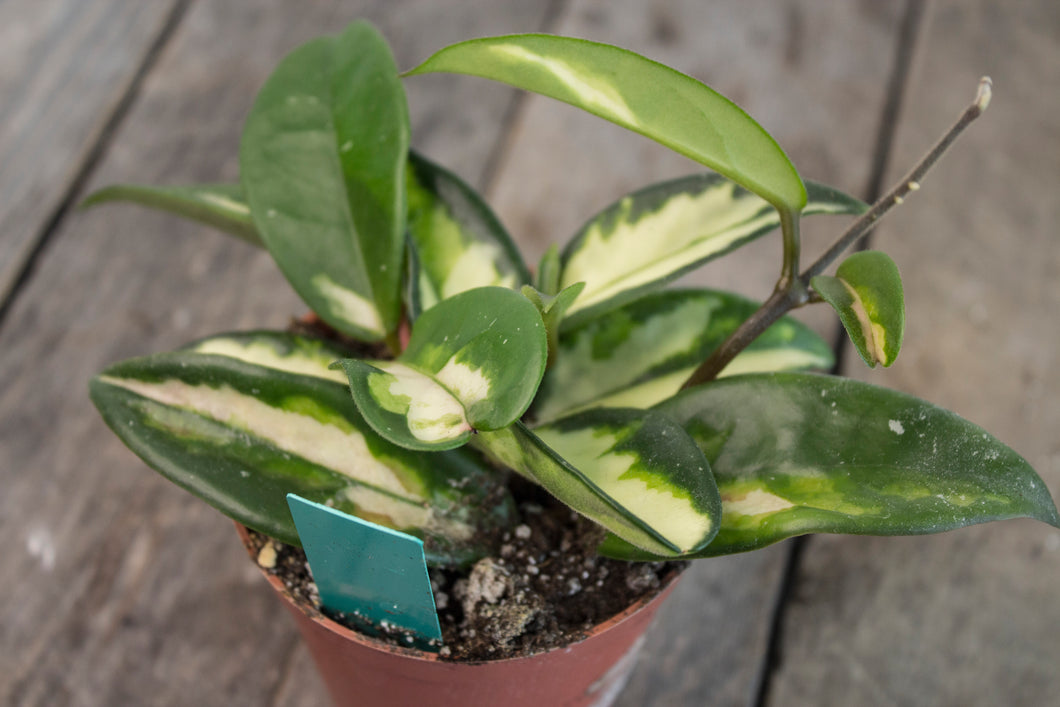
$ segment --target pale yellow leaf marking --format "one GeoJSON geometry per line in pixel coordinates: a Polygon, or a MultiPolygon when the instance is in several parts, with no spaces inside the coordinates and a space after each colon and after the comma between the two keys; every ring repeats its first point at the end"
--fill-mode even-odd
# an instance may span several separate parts
{"type": "Polygon", "coordinates": [[[463,250],[450,269],[441,288],[443,300],[470,289],[483,286],[499,286],[514,289],[518,281],[514,274],[502,275],[497,269],[496,263],[501,253],[498,247],[485,243],[475,242],[465,245],[463,250]]]}
{"type": "Polygon", "coordinates": [[[577,69],[567,62],[557,58],[543,56],[520,46],[500,44],[490,47],[491,51],[520,61],[534,64],[546,71],[578,96],[580,100],[604,113],[619,119],[629,126],[639,126],[640,122],[621,95],[604,77],[594,80],[581,74],[577,69]]]}
{"type": "Polygon", "coordinates": [[[851,307],[859,323],[868,353],[872,359],[886,366],[890,361],[885,352],[886,332],[882,325],[872,322],[857,291],[844,280],[839,279],[852,298],[851,307]]]}
{"type": "Polygon", "coordinates": [[[436,379],[457,397],[466,408],[488,398],[491,387],[490,379],[483,374],[481,369],[474,368],[465,363],[457,362],[454,355],[435,375],[436,379]]]}
{"type": "Polygon", "coordinates": [[[272,346],[264,342],[254,341],[244,344],[232,339],[216,338],[198,343],[192,350],[199,353],[221,355],[240,360],[253,364],[301,375],[313,376],[347,384],[347,376],[341,371],[327,369],[332,359],[324,356],[314,357],[298,351],[281,354],[272,346]]]}
{"type": "Polygon", "coordinates": [[[683,552],[689,551],[698,545],[711,529],[712,519],[695,508],[687,491],[668,484],[660,477],[652,485],[639,476],[622,477],[637,465],[641,458],[630,452],[609,452],[617,443],[616,436],[603,430],[589,429],[563,432],[552,429],[536,430],[542,440],[570,462],[597,485],[601,490],[631,514],[636,516],[683,552]]]}
{"type": "Polygon", "coordinates": [[[164,405],[184,408],[227,425],[236,427],[264,440],[279,449],[290,453],[363,483],[368,484],[414,502],[423,502],[424,498],[406,488],[386,464],[374,458],[362,434],[356,431],[321,422],[309,416],[273,407],[251,396],[245,395],[226,385],[216,388],[204,385],[192,385],[176,380],[154,383],[101,375],[102,382],[122,388],[164,405]]]}
{"type": "Polygon", "coordinates": [[[697,195],[681,194],[672,197],[658,209],[642,214],[634,221],[628,220],[633,203],[630,197],[624,199],[616,222],[605,229],[601,223],[594,223],[586,233],[581,245],[563,269],[562,287],[581,281],[586,281],[586,287],[569,311],[573,312],[606,300],[618,293],[665,277],[683,265],[702,259],[723,250],[767,224],[777,221],[777,216],[760,198],[749,195],[735,196],[735,184],[722,182],[697,195]]]}
{"type": "Polygon", "coordinates": [[[426,442],[440,442],[458,437],[471,429],[463,406],[450,392],[430,377],[401,363],[372,361],[372,365],[392,376],[388,389],[391,396],[408,398],[408,410],[389,410],[406,416],[409,431],[416,439],[426,442]]]}
{"type": "Polygon", "coordinates": [[[355,292],[338,284],[323,272],[311,278],[310,283],[327,302],[328,306],[333,314],[368,331],[382,335],[385,331],[379,311],[372,302],[355,292]]]}
{"type": "Polygon", "coordinates": [[[400,529],[421,528],[430,532],[458,541],[470,540],[475,530],[470,525],[440,516],[430,505],[416,505],[399,501],[374,489],[362,486],[350,486],[344,490],[344,496],[359,509],[363,509],[374,516],[385,516],[392,528],[400,529]]]}
{"type": "Polygon", "coordinates": [[[826,366],[829,362],[811,352],[800,349],[790,348],[778,348],[753,351],[743,351],[731,362],[724,368],[718,377],[724,377],[749,373],[797,370],[826,366]]]}
{"type": "Polygon", "coordinates": [[[765,514],[770,514],[793,508],[794,504],[784,498],[760,489],[753,489],[744,493],[728,494],[722,492],[723,516],[727,514],[743,516],[753,516],[765,514]]]}
{"type": "Polygon", "coordinates": [[[241,203],[220,195],[208,192],[197,192],[201,200],[207,202],[236,213],[246,216],[250,216],[250,210],[247,204],[241,203]]]}

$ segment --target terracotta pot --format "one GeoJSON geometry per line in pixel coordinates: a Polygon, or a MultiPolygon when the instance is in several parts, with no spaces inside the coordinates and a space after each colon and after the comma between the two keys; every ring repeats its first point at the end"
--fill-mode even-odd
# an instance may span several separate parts
{"type": "MultiPolygon", "coordinates": [[[[443,660],[431,653],[399,647],[365,636],[337,624],[312,607],[297,603],[278,577],[262,572],[293,616],[336,705],[368,707],[408,706],[463,707],[503,705],[507,707],[604,707],[611,704],[623,688],[636,661],[645,632],[661,603],[674,587],[680,572],[676,569],[664,578],[662,588],[589,631],[584,640],[529,657],[480,662],[456,662],[443,660]]],[[[254,559],[245,528],[236,524],[241,538],[254,559]]]]}

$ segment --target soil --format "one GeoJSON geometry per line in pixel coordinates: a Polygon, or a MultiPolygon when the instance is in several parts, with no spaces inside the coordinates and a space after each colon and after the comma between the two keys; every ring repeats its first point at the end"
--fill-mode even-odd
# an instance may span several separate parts
{"type": "MultiPolygon", "coordinates": [[[[633,603],[660,590],[661,579],[671,571],[679,571],[687,563],[631,563],[599,557],[594,550],[604,534],[600,527],[574,513],[538,488],[515,477],[511,488],[518,501],[519,519],[501,538],[495,553],[465,570],[430,570],[443,637],[440,658],[465,661],[488,660],[530,655],[582,639],[587,630],[624,610],[633,603]]],[[[279,576],[297,601],[320,609],[319,598],[302,550],[250,531],[251,548],[266,571],[279,576]]],[[[414,638],[393,627],[380,627],[381,637],[397,645],[410,646],[414,638]]],[[[333,619],[357,631],[358,627],[344,616],[328,614],[333,619]]]]}
{"type": "MultiPolygon", "coordinates": [[[[688,563],[632,563],[599,557],[594,550],[605,535],[601,527],[575,513],[535,485],[513,475],[509,485],[518,507],[518,520],[499,538],[492,555],[463,570],[429,570],[443,636],[440,658],[465,661],[490,660],[530,655],[580,640],[589,629],[626,609],[639,599],[659,591],[662,577],[684,568],[688,563]]],[[[250,547],[263,569],[280,577],[297,602],[320,609],[319,596],[302,550],[250,531],[250,547]]],[[[386,351],[342,337],[312,314],[291,322],[288,331],[338,341],[357,355],[382,358],[386,351]]],[[[415,645],[416,638],[391,626],[379,626],[372,633],[399,646],[415,645]]],[[[363,630],[349,617],[328,613],[329,617],[354,630],[363,630]]]]}

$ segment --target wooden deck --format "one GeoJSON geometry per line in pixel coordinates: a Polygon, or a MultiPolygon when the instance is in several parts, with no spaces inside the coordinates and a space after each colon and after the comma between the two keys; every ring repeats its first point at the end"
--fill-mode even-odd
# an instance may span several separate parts
{"type": "MultiPolygon", "coordinates": [[[[921,395],[984,425],[1028,458],[1060,498],[1060,248],[1056,237],[1060,214],[1060,8],[1054,0],[946,0],[920,2],[545,0],[499,3],[272,0],[8,0],[0,5],[0,524],[8,546],[0,576],[0,703],[15,705],[324,705],[324,690],[290,623],[244,556],[228,521],[149,471],[108,432],[87,399],[86,380],[104,365],[222,330],[281,326],[301,307],[265,254],[201,228],[130,207],[79,213],[73,207],[89,189],[114,181],[168,183],[235,180],[239,130],[257,88],[280,57],[301,41],[361,17],[374,21],[392,42],[402,67],[459,38],[516,31],[551,31],[617,43],[676,66],[730,95],[773,132],[805,175],[865,196],[900,175],[972,98],[978,75],[994,76],[995,104],[917,194],[875,234],[904,271],[909,309],[906,349],[894,370],[871,373],[847,356],[848,373],[921,395]]],[[[654,628],[621,705],[1046,705],[1060,695],[1060,534],[1032,521],[1010,521],[931,537],[892,539],[819,536],[753,554],[697,563],[654,628]]],[[[696,169],[657,146],[557,104],[470,79],[427,77],[408,81],[415,146],[486,190],[513,234],[535,255],[616,196],[646,182],[696,169]]],[[[775,274],[778,245],[770,241],[704,271],[702,280],[764,298],[775,274]]],[[[839,224],[818,221],[807,236],[809,252],[836,232],[839,224]]],[[[821,332],[835,333],[833,318],[821,309],[807,317],[821,332]]]]}

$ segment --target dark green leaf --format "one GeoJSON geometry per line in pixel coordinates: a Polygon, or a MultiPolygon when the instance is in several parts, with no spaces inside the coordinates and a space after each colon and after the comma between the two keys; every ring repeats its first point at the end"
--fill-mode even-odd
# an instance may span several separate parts
{"type": "MultiPolygon", "coordinates": [[[[948,411],[904,394],[846,379],[804,374],[785,373],[739,376],[691,389],[656,408],[683,426],[697,442],[711,464],[722,497],[722,527],[712,544],[691,556],[706,557],[756,549],[791,536],[809,533],[904,535],[932,533],[1000,519],[1029,517],[1060,527],[1060,517],[1044,483],[1022,457],[977,426],[948,411]]],[[[613,556],[645,559],[645,555],[612,537],[601,551],[613,556]]]]}
{"type": "Polygon", "coordinates": [[[405,178],[409,133],[405,96],[390,51],[382,37],[366,23],[354,23],[341,36],[316,39],[300,47],[283,60],[261,90],[245,125],[240,152],[241,177],[257,231],[293,287],[319,316],[340,331],[365,340],[379,340],[394,330],[399,320],[406,209],[405,178]]]}
{"type": "Polygon", "coordinates": [[[183,351],[135,359],[112,366],[91,382],[91,396],[110,428],[151,467],[238,521],[285,542],[299,544],[285,499],[289,492],[423,538],[432,562],[443,564],[463,563],[483,555],[489,542],[484,534],[507,523],[510,502],[498,486],[499,480],[473,456],[457,452],[422,455],[395,446],[375,435],[359,414],[344,385],[312,376],[298,375],[220,355],[183,351]]]}

